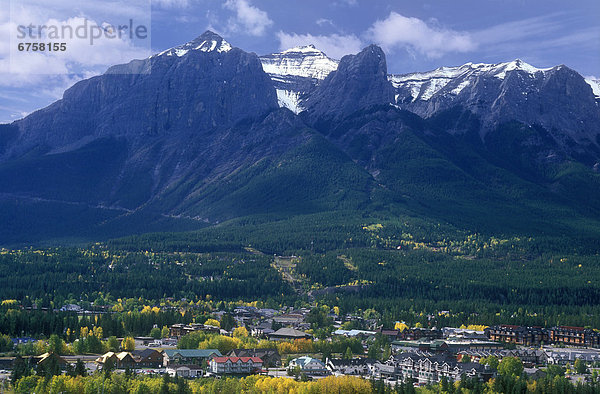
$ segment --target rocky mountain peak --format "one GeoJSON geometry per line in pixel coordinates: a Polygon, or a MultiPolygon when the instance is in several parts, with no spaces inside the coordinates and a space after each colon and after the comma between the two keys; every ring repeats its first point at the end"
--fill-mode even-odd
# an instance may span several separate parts
{"type": "Polygon", "coordinates": [[[267,55],[260,57],[263,69],[269,74],[277,91],[278,101],[280,107],[288,108],[296,114],[304,110],[304,100],[316,86],[338,67],[338,61],[331,58],[311,44],[304,46],[300,46],[285,50],[281,52],[267,55]]]}
{"type": "Polygon", "coordinates": [[[157,56],[176,56],[180,57],[186,55],[189,51],[212,52],[216,52],[220,53],[225,52],[229,52],[233,47],[219,35],[209,30],[208,30],[193,40],[185,44],[171,48],[158,54],[157,56]]]}
{"type": "Polygon", "coordinates": [[[392,85],[387,79],[387,67],[385,54],[381,48],[375,45],[370,45],[357,54],[344,56],[341,60],[337,70],[329,75],[306,102],[307,108],[310,113],[318,118],[323,116],[328,117],[351,113],[360,109],[375,105],[392,103],[394,97],[392,85]]]}
{"type": "Polygon", "coordinates": [[[338,67],[338,61],[330,58],[322,51],[318,50],[313,44],[305,46],[299,46],[277,53],[266,55],[260,57],[264,71],[274,76],[294,76],[310,78],[322,80],[338,67]]]}

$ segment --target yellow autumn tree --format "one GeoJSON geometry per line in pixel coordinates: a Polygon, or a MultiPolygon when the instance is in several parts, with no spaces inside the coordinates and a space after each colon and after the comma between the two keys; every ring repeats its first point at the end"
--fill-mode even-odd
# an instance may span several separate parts
{"type": "Polygon", "coordinates": [[[243,327],[236,327],[233,332],[233,336],[237,338],[243,338],[248,337],[248,332],[246,328],[242,326],[243,327]]]}
{"type": "Polygon", "coordinates": [[[131,351],[135,350],[135,341],[133,337],[127,337],[122,340],[121,347],[123,351],[131,352],[131,351]]]}
{"type": "Polygon", "coordinates": [[[207,319],[204,324],[207,325],[218,327],[220,327],[220,322],[218,320],[214,319],[207,319]]]}

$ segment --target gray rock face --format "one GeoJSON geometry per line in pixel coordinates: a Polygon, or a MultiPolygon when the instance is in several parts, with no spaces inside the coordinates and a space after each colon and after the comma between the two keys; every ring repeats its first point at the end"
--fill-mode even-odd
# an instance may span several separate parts
{"type": "Polygon", "coordinates": [[[358,54],[345,56],[341,59],[337,71],[330,73],[310,97],[306,101],[307,111],[312,118],[333,118],[350,114],[355,111],[375,105],[392,103],[394,96],[393,87],[387,79],[387,68],[385,55],[379,46],[371,45],[358,54]]]}
{"type": "Polygon", "coordinates": [[[512,62],[493,65],[483,64],[468,64],[454,68],[442,68],[429,72],[390,76],[390,80],[396,89],[396,103],[401,107],[426,118],[456,106],[460,106],[478,115],[483,122],[482,137],[502,122],[517,121],[532,125],[541,125],[552,133],[558,141],[569,139],[582,144],[595,144],[600,131],[600,110],[591,87],[582,76],[565,66],[559,66],[548,69],[538,69],[518,60],[512,62]]]}
{"type": "Polygon", "coordinates": [[[148,137],[192,131],[199,134],[208,133],[213,129],[227,127],[244,118],[256,116],[277,107],[276,93],[257,56],[232,47],[220,37],[211,32],[207,32],[195,40],[147,59],[111,68],[103,75],[79,82],[64,93],[63,99],[42,110],[38,111],[16,123],[20,131],[19,138],[7,155],[18,155],[37,146],[42,146],[50,151],[71,145],[77,147],[103,135],[126,135],[133,145],[143,144],[148,137]],[[123,74],[132,69],[145,72],[138,74],[123,74]]]}

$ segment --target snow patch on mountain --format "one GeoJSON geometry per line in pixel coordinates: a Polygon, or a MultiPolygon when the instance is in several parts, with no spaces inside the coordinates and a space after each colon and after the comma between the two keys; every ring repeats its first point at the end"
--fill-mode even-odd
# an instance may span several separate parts
{"type": "Polygon", "coordinates": [[[462,82],[457,86],[457,87],[452,90],[451,91],[452,94],[457,95],[466,87],[469,85],[470,85],[471,81],[467,80],[462,82]]]}
{"type": "Polygon", "coordinates": [[[591,87],[594,94],[596,98],[600,98],[600,79],[598,79],[594,77],[586,77],[585,80],[591,87]]]}
{"type": "Polygon", "coordinates": [[[337,69],[338,61],[327,57],[325,53],[317,49],[312,45],[290,48],[282,52],[263,56],[260,57],[264,71],[273,75],[298,76],[323,80],[328,74],[337,69]]]}
{"type": "Polygon", "coordinates": [[[304,110],[301,104],[300,96],[299,92],[292,91],[290,90],[276,89],[278,103],[281,108],[287,108],[296,114],[298,114],[304,110]]]}

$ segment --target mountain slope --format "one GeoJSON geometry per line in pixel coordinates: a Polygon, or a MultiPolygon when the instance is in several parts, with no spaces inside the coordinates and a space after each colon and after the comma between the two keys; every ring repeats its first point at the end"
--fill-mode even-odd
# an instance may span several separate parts
{"type": "Polygon", "coordinates": [[[261,58],[234,47],[210,31],[194,40],[146,59],[112,67],[105,74],[76,84],[58,102],[10,125],[0,125],[0,215],[9,221],[0,243],[26,241],[28,232],[37,240],[78,236],[89,239],[160,229],[185,230],[240,220],[282,221],[341,215],[354,223],[372,215],[385,218],[408,215],[492,234],[578,231],[579,223],[595,235],[600,217],[600,176],[594,171],[600,161],[598,146],[598,108],[593,91],[583,77],[563,66],[541,71],[519,61],[497,65],[470,65],[402,76],[388,76],[384,52],[373,44],[357,54],[343,57],[338,64],[313,47],[302,47],[261,58]],[[39,221],[17,207],[22,202],[39,221]],[[59,227],[51,210],[62,213],[59,227]]]}
{"type": "MultiPolygon", "coordinates": [[[[519,60],[511,62],[492,65],[486,64],[467,64],[460,67],[444,67],[430,72],[390,76],[389,78],[396,91],[395,102],[401,107],[426,118],[454,107],[459,106],[477,115],[482,121],[481,136],[483,140],[502,123],[517,121],[533,126],[538,125],[544,127],[559,149],[583,161],[589,165],[593,165],[599,156],[600,110],[590,84],[579,74],[565,66],[559,66],[547,69],[538,69],[519,60]]],[[[547,153],[551,155],[560,153],[556,151],[547,153]]]]}
{"type": "Polygon", "coordinates": [[[135,60],[126,65],[114,66],[103,75],[79,82],[65,92],[63,99],[15,123],[20,132],[17,140],[3,157],[14,157],[34,148],[52,152],[58,149],[62,151],[82,146],[94,139],[108,135],[124,135],[139,140],[151,137],[188,131],[203,132],[219,127],[226,127],[246,117],[255,116],[277,107],[276,94],[256,55],[234,48],[213,33],[208,32],[189,43],[144,60],[135,60]]]}
{"type": "MultiPolygon", "coordinates": [[[[101,76],[80,82],[67,91],[63,99],[15,123],[0,127],[0,193],[11,199],[25,199],[31,203],[46,201],[65,206],[83,206],[111,212],[89,226],[103,232],[116,228],[111,222],[134,228],[134,223],[165,217],[182,220],[183,226],[189,228],[189,218],[200,226],[252,213],[269,213],[287,216],[296,212],[312,212],[348,207],[357,209],[368,201],[371,184],[368,173],[350,161],[346,155],[330,144],[287,109],[278,109],[276,91],[257,56],[232,47],[210,31],[191,42],[143,60],[113,67],[101,76]],[[124,74],[133,68],[148,73],[124,74]]],[[[65,216],[65,222],[79,218],[65,216]]]]}

